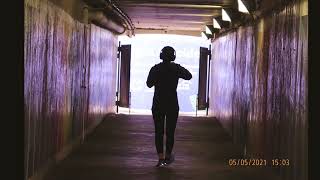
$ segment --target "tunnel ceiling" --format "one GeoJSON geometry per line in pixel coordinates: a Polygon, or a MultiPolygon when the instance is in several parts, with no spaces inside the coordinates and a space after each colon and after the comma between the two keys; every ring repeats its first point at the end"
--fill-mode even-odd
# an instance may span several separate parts
{"type": "Polygon", "coordinates": [[[205,30],[205,25],[212,24],[212,18],[216,17],[221,15],[221,7],[231,7],[235,0],[125,0],[121,1],[117,1],[118,6],[130,17],[135,27],[135,33],[157,33],[180,34],[200,36],[201,32],[205,30]]]}

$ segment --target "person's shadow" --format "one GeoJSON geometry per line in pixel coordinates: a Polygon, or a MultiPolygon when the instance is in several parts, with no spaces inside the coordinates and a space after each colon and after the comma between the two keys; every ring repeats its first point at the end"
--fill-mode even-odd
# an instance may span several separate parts
{"type": "Polygon", "coordinates": [[[155,172],[155,180],[174,180],[178,179],[178,177],[174,169],[173,169],[169,167],[165,167],[161,168],[157,168],[155,172]]]}

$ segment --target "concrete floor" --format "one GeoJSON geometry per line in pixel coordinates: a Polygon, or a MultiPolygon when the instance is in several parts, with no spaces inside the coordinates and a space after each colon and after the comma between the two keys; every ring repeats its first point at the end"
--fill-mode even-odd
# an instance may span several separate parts
{"type": "Polygon", "coordinates": [[[112,115],[106,117],[104,121],[97,127],[93,133],[89,135],[84,143],[50,172],[44,179],[48,180],[108,180],[112,179],[119,180],[186,180],[190,179],[205,180],[251,180],[278,179],[270,170],[265,167],[246,167],[240,166],[232,167],[228,165],[229,158],[236,158],[236,148],[231,144],[231,139],[226,133],[217,120],[213,118],[197,117],[179,117],[177,126],[174,150],[176,157],[176,161],[168,167],[162,168],[156,168],[157,158],[154,142],[154,130],[152,117],[145,115],[112,115]]]}

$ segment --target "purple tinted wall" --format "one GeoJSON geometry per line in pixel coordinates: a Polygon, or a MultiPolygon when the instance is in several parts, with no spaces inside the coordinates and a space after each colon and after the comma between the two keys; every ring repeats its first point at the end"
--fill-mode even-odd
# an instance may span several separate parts
{"type": "Polygon", "coordinates": [[[115,92],[116,49],[117,37],[105,30],[99,28],[93,25],[85,25],[76,21],[62,10],[51,3],[46,1],[25,1],[25,13],[24,78],[25,138],[25,166],[26,178],[33,176],[50,162],[54,161],[65,154],[74,142],[78,142],[84,136],[87,131],[100,121],[102,116],[109,112],[113,112],[115,92]]]}
{"type": "Polygon", "coordinates": [[[307,16],[303,3],[298,2],[286,7],[281,12],[273,14],[259,20],[253,25],[241,27],[214,40],[212,44],[212,48],[210,100],[210,114],[217,117],[232,136],[234,141],[242,152],[249,157],[266,159],[271,163],[271,158],[282,158],[289,159],[291,166],[283,168],[274,168],[276,172],[285,179],[293,179],[300,180],[307,179],[308,125],[307,118],[307,83],[308,77],[307,73],[308,65],[307,53],[308,49],[308,40],[307,33],[308,29],[307,16]]]}
{"type": "Polygon", "coordinates": [[[99,119],[107,113],[114,112],[115,102],[116,88],[116,69],[117,47],[117,39],[112,33],[92,25],[90,31],[91,29],[90,48],[90,65],[89,69],[90,73],[89,92],[89,116],[88,120],[93,121],[97,118],[99,119]]]}

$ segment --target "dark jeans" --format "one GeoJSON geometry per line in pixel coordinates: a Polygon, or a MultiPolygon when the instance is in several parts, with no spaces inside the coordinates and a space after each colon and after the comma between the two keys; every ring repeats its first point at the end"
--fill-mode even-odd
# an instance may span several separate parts
{"type": "Polygon", "coordinates": [[[166,111],[152,110],[155,128],[155,142],[157,153],[163,153],[163,142],[164,132],[165,120],[166,122],[166,155],[170,155],[172,151],[174,143],[174,137],[177,121],[179,111],[172,111],[170,112],[166,111]]]}

